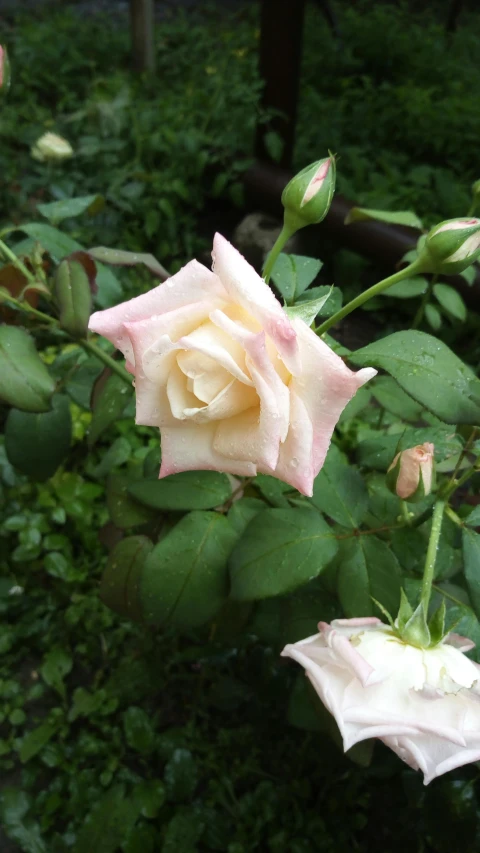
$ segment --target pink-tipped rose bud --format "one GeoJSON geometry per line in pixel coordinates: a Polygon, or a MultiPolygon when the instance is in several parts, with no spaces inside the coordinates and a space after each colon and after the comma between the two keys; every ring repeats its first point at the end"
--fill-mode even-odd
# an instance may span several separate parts
{"type": "Polygon", "coordinates": [[[428,442],[398,453],[394,458],[387,472],[387,484],[392,492],[398,495],[401,499],[412,502],[420,501],[432,491],[434,468],[434,445],[428,442]]]}
{"type": "Polygon", "coordinates": [[[461,272],[477,260],[480,255],[480,219],[472,217],[448,220],[434,227],[427,236],[420,259],[424,264],[423,271],[441,274],[456,274],[461,272]]]}
{"type": "Polygon", "coordinates": [[[286,186],[282,195],[282,203],[285,209],[285,226],[293,233],[304,226],[318,223],[324,219],[330,207],[334,192],[336,171],[334,157],[332,155],[306,167],[295,176],[286,186]]]}
{"type": "Polygon", "coordinates": [[[4,93],[8,90],[10,83],[10,64],[7,49],[3,46],[0,45],[0,90],[4,93]]]}

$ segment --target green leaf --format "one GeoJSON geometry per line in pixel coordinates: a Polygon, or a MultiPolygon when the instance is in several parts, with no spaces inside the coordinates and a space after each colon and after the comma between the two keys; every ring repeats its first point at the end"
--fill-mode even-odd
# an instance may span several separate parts
{"type": "Polygon", "coordinates": [[[435,331],[439,331],[442,325],[442,317],[440,311],[432,304],[430,303],[425,306],[425,317],[427,321],[431,328],[435,331]]]}
{"type": "Polygon", "coordinates": [[[250,497],[243,497],[234,502],[228,513],[228,519],[239,536],[242,535],[247,525],[257,514],[265,509],[265,504],[261,499],[250,497]]]}
{"type": "Polygon", "coordinates": [[[475,280],[476,276],[476,266],[472,265],[459,273],[460,276],[471,286],[475,280]]]}
{"type": "Polygon", "coordinates": [[[51,477],[68,454],[70,448],[72,427],[69,402],[67,396],[55,395],[52,400],[52,410],[42,413],[33,413],[11,408],[5,426],[5,447],[8,458],[13,466],[33,479],[43,481],[51,477]]]}
{"type": "Polygon", "coordinates": [[[393,377],[381,376],[376,378],[370,387],[372,394],[382,407],[403,420],[410,421],[418,421],[422,410],[422,406],[415,402],[412,397],[405,393],[393,377]]]}
{"type": "Polygon", "coordinates": [[[472,530],[465,528],[462,533],[462,540],[464,564],[464,573],[468,588],[471,601],[477,617],[480,616],[480,535],[472,530]]]}
{"type": "Polygon", "coordinates": [[[119,436],[108,449],[102,457],[100,462],[94,469],[94,477],[100,478],[109,473],[112,469],[121,465],[128,461],[132,454],[132,446],[126,437],[119,436]]]}
{"type": "Polygon", "coordinates": [[[361,474],[350,464],[346,460],[336,445],[331,444],[323,467],[314,482],[313,494],[311,501],[320,510],[342,526],[350,528],[357,528],[361,523],[366,513],[368,505],[368,493],[361,474]]]}
{"type": "MultiPolygon", "coordinates": [[[[16,229],[24,232],[35,241],[39,242],[52,258],[58,264],[63,258],[75,252],[83,250],[83,246],[66,234],[49,225],[41,223],[29,223],[20,225],[16,229]]],[[[96,281],[98,291],[93,299],[102,308],[108,307],[117,303],[122,298],[122,289],[119,281],[109,268],[98,262],[96,281]]],[[[30,250],[26,247],[22,247],[24,253],[30,250]]]]}
{"type": "Polygon", "coordinates": [[[480,381],[468,367],[441,341],[420,331],[400,331],[356,351],[349,358],[358,366],[371,366],[384,369],[394,377],[404,390],[422,405],[446,423],[459,423],[476,424],[480,423],[480,381]]]}
{"type": "Polygon", "coordinates": [[[6,325],[0,325],[0,398],[10,405],[27,412],[47,412],[50,407],[50,401],[55,388],[54,380],[37,353],[33,340],[27,332],[20,328],[6,325]]]}
{"type": "Polygon", "coordinates": [[[480,527],[480,505],[477,505],[471,512],[464,521],[465,524],[470,527],[480,527]]]}
{"type": "MultiPolygon", "coordinates": [[[[67,393],[70,397],[77,405],[86,410],[90,410],[90,404],[93,388],[103,371],[102,367],[96,358],[90,358],[77,364],[71,373],[66,376],[64,386],[67,393]]],[[[54,367],[58,364],[56,360],[54,367]]],[[[125,386],[125,383],[121,383],[125,386]]]]}
{"type": "Polygon", "coordinates": [[[46,721],[36,728],[28,732],[22,740],[19,752],[19,758],[22,763],[26,763],[31,760],[34,756],[38,754],[49,741],[58,729],[60,723],[46,721]]]}
{"type": "Polygon", "coordinates": [[[232,583],[231,597],[240,600],[255,600],[284,594],[316,577],[334,556],[337,550],[337,543],[331,529],[320,515],[310,510],[292,509],[266,509],[253,518],[230,557],[230,571],[232,583]]]}
{"type": "Polygon", "coordinates": [[[465,322],[467,315],[467,309],[462,297],[454,288],[449,285],[442,283],[438,283],[433,286],[433,292],[440,305],[452,316],[461,322],[465,322]]]}
{"type": "Polygon", "coordinates": [[[73,663],[71,655],[64,648],[58,647],[48,652],[45,656],[44,661],[40,669],[40,673],[46,684],[54,689],[64,699],[66,694],[64,682],[64,677],[71,671],[73,663]]]}
{"type": "MultiPolygon", "coordinates": [[[[164,803],[166,796],[166,791],[163,782],[157,779],[141,781],[135,788],[134,794],[141,806],[141,815],[149,819],[155,819],[164,803]]],[[[127,710],[128,715],[131,709],[127,710]]]]}
{"type": "Polygon", "coordinates": [[[428,282],[426,278],[422,276],[414,276],[414,277],[403,280],[387,288],[381,295],[383,296],[404,299],[414,298],[424,294],[426,291],[428,286],[428,282]]]}
{"type": "Polygon", "coordinates": [[[192,628],[203,624],[212,618],[228,597],[228,581],[227,560],[237,536],[236,532],[225,517],[217,513],[194,511],[183,517],[173,529],[157,544],[149,555],[144,566],[140,583],[140,597],[146,621],[158,625],[169,625],[179,630],[192,628]]]}
{"type": "Polygon", "coordinates": [[[367,407],[371,399],[371,389],[366,387],[362,387],[357,390],[352,399],[348,402],[339,419],[339,424],[341,425],[354,418],[367,407]]]}
{"type": "Polygon", "coordinates": [[[299,318],[308,325],[310,325],[320,312],[327,301],[333,292],[334,286],[332,285],[327,293],[315,299],[309,300],[303,300],[290,307],[285,309],[286,314],[291,318],[299,318]]]}
{"type": "Polygon", "coordinates": [[[196,764],[192,755],[187,749],[175,749],[172,756],[165,767],[165,781],[168,798],[175,803],[181,802],[190,801],[195,791],[197,784],[198,776],[196,764]]]}
{"type": "Polygon", "coordinates": [[[272,280],[288,305],[293,304],[296,300],[308,287],[317,276],[322,266],[322,262],[316,259],[292,254],[281,253],[278,257],[274,265],[271,275],[272,280]]]}
{"type": "Polygon", "coordinates": [[[397,612],[400,603],[401,573],[397,559],[386,543],[372,535],[363,535],[342,543],[341,550],[336,562],[338,563],[338,594],[343,609],[347,617],[378,615],[372,598],[376,600],[392,614],[397,612]]]}
{"type": "Polygon", "coordinates": [[[126,741],[131,748],[143,755],[150,754],[154,746],[155,738],[155,732],[148,715],[142,708],[134,706],[130,706],[123,715],[123,722],[126,741]]]}
{"type": "Polygon", "coordinates": [[[149,521],[154,517],[152,511],[141,505],[131,497],[128,490],[134,479],[133,475],[125,474],[112,474],[108,477],[106,489],[106,500],[109,513],[112,521],[114,525],[122,529],[126,529],[144,524],[149,521]]]}
{"type": "Polygon", "coordinates": [[[345,220],[345,224],[350,224],[363,221],[378,221],[390,224],[400,225],[418,229],[423,229],[422,222],[416,214],[411,211],[387,211],[354,207],[350,211],[345,220]]]}
{"type": "Polygon", "coordinates": [[[319,316],[327,317],[332,315],[342,308],[343,297],[342,292],[339,287],[325,285],[311,288],[302,293],[296,302],[296,304],[319,299],[328,294],[328,300],[323,304],[318,312],[319,316]]]}
{"type": "MultiPolygon", "coordinates": [[[[13,789],[5,789],[1,796],[0,815],[3,827],[10,840],[17,843],[19,849],[25,853],[47,853],[47,847],[43,840],[39,824],[29,819],[27,815],[30,808],[30,799],[24,792],[13,789]]],[[[6,852],[9,846],[7,841],[6,852]]]]}
{"type": "Polygon", "coordinates": [[[82,825],[73,848],[73,853],[92,853],[96,851],[103,853],[115,853],[125,840],[139,816],[141,808],[140,804],[136,798],[131,796],[126,797],[124,785],[114,785],[98,801],[82,825]]]}
{"type": "Polygon", "coordinates": [[[169,476],[158,480],[140,480],[132,484],[129,488],[129,493],[138,501],[146,506],[161,510],[195,510],[210,509],[222,505],[231,496],[232,490],[231,483],[225,474],[214,471],[187,471],[169,476]]]}
{"type": "Polygon", "coordinates": [[[98,194],[71,198],[49,203],[37,205],[37,210],[55,226],[65,219],[78,216],[87,211],[92,215],[96,213],[103,205],[103,197],[98,194]]]}
{"type": "Polygon", "coordinates": [[[146,560],[153,547],[151,540],[144,536],[132,536],[121,540],[115,547],[111,553],[102,577],[100,588],[100,596],[104,603],[119,614],[139,621],[143,615],[139,600],[139,593],[142,571],[146,560]]]}
{"type": "MultiPolygon", "coordinates": [[[[289,503],[285,493],[292,493],[292,487],[280,480],[269,475],[259,474],[255,479],[253,484],[259,490],[262,495],[272,506],[280,508],[289,508],[289,503]]],[[[294,494],[299,495],[295,490],[294,494]]]]}
{"type": "Polygon", "coordinates": [[[119,419],[133,396],[133,385],[131,390],[126,383],[116,374],[111,374],[107,378],[95,399],[94,408],[88,436],[88,441],[89,447],[92,447],[105,430],[119,419]]]}
{"type": "Polygon", "coordinates": [[[87,250],[89,255],[96,261],[100,261],[113,266],[126,266],[128,267],[143,264],[152,273],[163,281],[169,277],[169,273],[155,258],[152,254],[146,253],[138,253],[104,247],[97,247],[87,250]]]}

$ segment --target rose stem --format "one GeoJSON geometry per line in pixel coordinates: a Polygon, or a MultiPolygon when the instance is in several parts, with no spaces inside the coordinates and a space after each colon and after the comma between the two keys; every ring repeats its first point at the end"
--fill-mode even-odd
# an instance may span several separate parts
{"type": "Polygon", "coordinates": [[[314,330],[317,335],[321,335],[338,322],[357,308],[372,298],[380,294],[394,284],[399,282],[421,271],[421,266],[418,259],[405,268],[397,272],[372,286],[356,297],[314,330]]]}
{"type": "Polygon", "coordinates": [[[270,279],[271,273],[278,255],[279,255],[287,242],[294,232],[288,228],[284,224],[280,233],[265,262],[263,273],[263,277],[266,283],[268,283],[270,279]]]}
{"type": "Polygon", "coordinates": [[[444,500],[438,500],[435,505],[432,518],[432,523],[427,551],[422,584],[421,601],[426,618],[427,617],[432,585],[434,576],[434,571],[437,553],[438,550],[444,511],[446,505],[444,500]]]}

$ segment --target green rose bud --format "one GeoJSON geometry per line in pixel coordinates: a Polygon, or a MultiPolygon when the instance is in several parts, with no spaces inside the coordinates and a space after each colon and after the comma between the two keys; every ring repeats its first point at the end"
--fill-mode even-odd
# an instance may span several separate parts
{"type": "Polygon", "coordinates": [[[282,203],[285,209],[284,220],[286,229],[292,233],[307,225],[320,223],[324,218],[330,207],[335,187],[335,159],[332,155],[306,167],[295,176],[287,185],[282,194],[282,203]]]}
{"type": "Polygon", "coordinates": [[[479,196],[480,194],[480,179],[474,182],[471,187],[472,194],[475,196],[479,196]]]}
{"type": "Polygon", "coordinates": [[[419,258],[424,272],[430,272],[440,274],[458,274],[475,262],[480,255],[480,219],[471,217],[448,220],[434,227],[426,237],[424,246],[419,258]]]}
{"type": "Polygon", "coordinates": [[[74,338],[86,338],[92,304],[91,289],[88,275],[82,263],[72,257],[62,260],[56,271],[55,278],[54,291],[59,312],[60,325],[74,338]]]}

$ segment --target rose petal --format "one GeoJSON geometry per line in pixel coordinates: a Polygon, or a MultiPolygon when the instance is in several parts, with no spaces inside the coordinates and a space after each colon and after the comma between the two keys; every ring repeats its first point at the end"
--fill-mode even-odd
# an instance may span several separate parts
{"type": "Polygon", "coordinates": [[[214,439],[217,423],[199,424],[187,420],[178,422],[172,427],[166,427],[162,429],[162,460],[160,472],[160,477],[164,477],[174,473],[190,470],[214,470],[244,476],[255,476],[256,468],[253,463],[240,460],[228,459],[219,454],[214,447],[214,439]]]}
{"type": "Polygon", "coordinates": [[[356,372],[351,371],[337,355],[299,318],[295,318],[292,323],[297,335],[300,352],[302,368],[301,375],[292,378],[290,388],[303,402],[313,427],[312,465],[314,478],[318,473],[326,457],[333,431],[344,408],[361,386],[376,375],[377,371],[372,368],[364,368],[356,372]]]}
{"type": "Polygon", "coordinates": [[[89,329],[104,336],[123,352],[129,344],[124,328],[124,324],[164,314],[185,306],[192,306],[196,303],[219,302],[228,301],[228,297],[218,277],[193,259],[176,274],[148,292],[114,307],[94,313],[90,318],[89,329]]]}
{"type": "Polygon", "coordinates": [[[274,342],[281,356],[291,373],[297,373],[300,368],[298,357],[298,350],[295,332],[290,322],[270,288],[238,251],[224,238],[217,233],[214,238],[212,257],[214,271],[220,278],[231,299],[258,320],[261,326],[274,342]]]}

